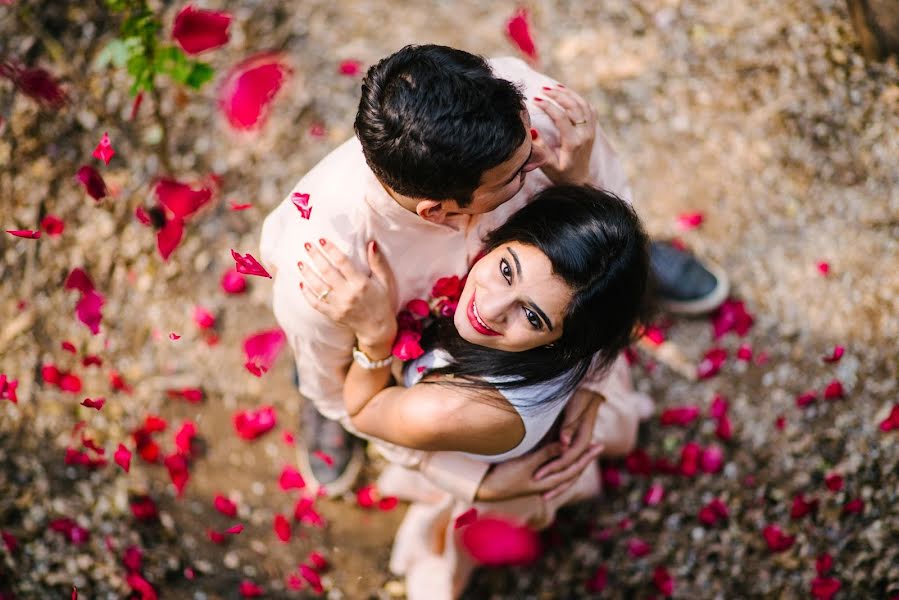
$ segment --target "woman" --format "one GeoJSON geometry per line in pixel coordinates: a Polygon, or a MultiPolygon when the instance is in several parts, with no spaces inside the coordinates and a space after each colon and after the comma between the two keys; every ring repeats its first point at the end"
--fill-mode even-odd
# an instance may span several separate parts
{"type": "MultiPolygon", "coordinates": [[[[328,242],[309,252],[319,275],[301,265],[303,294],[315,309],[356,332],[358,347],[344,385],[344,401],[353,426],[362,434],[416,449],[460,451],[490,462],[503,462],[530,452],[549,430],[588,369],[609,370],[631,338],[645,311],[648,288],[648,239],[630,205],[609,193],[584,186],[556,186],[545,190],[485,239],[485,253],[471,268],[451,319],[439,319],[423,332],[424,355],[404,365],[402,386],[391,385],[390,357],[397,331],[392,273],[372,243],[369,248],[370,278],[355,270],[346,258],[328,242]]],[[[441,586],[447,596],[460,590],[469,570],[456,568],[457,557],[451,543],[431,544],[432,560],[398,542],[391,567],[408,574],[407,593],[413,599],[419,590],[433,598],[441,586]]],[[[430,537],[452,542],[444,527],[424,533],[419,526],[404,523],[398,537],[430,537]]],[[[431,529],[439,520],[425,519],[431,529]]],[[[413,519],[418,507],[413,506],[408,513],[413,519]]],[[[433,494],[406,496],[437,498],[433,494]]]]}

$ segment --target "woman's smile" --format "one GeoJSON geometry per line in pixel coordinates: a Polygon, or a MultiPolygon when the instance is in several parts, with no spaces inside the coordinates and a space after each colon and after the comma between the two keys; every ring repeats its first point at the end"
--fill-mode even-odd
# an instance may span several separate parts
{"type": "Polygon", "coordinates": [[[477,307],[475,303],[475,294],[473,291],[472,296],[467,308],[467,314],[469,321],[474,329],[480,334],[490,336],[498,336],[502,334],[493,330],[482,320],[477,310],[477,307]]]}

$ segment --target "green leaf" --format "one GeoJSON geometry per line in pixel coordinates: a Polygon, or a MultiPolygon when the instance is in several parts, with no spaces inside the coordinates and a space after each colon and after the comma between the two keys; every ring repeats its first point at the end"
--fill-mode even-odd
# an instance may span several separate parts
{"type": "Polygon", "coordinates": [[[191,63],[191,70],[187,78],[184,83],[195,90],[199,90],[204,84],[212,79],[215,73],[214,69],[209,64],[197,61],[191,63]]]}

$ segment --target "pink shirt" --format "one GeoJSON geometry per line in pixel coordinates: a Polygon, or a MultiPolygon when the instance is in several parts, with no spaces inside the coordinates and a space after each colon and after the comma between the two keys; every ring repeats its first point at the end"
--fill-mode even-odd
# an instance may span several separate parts
{"type": "MultiPolygon", "coordinates": [[[[394,272],[399,289],[397,311],[413,298],[427,298],[434,283],[442,276],[464,276],[481,248],[481,239],[550,182],[540,170],[530,172],[520,193],[490,213],[472,216],[457,215],[440,225],[428,222],[394,202],[367,166],[358,140],[354,137],[335,149],[300,180],[284,201],[264,220],[261,238],[261,261],[274,269],[273,310],[295,355],[302,395],[314,402],[320,413],[354,431],[343,407],[342,388],[355,340],[353,332],[337,325],[311,307],[300,294],[297,261],[307,259],[304,242],[314,243],[323,236],[335,244],[360,269],[367,273],[366,244],[374,239],[394,272]],[[291,200],[294,193],[309,194],[310,217],[306,220],[291,200]]],[[[390,460],[409,466],[417,466],[434,481],[460,496],[472,498],[488,465],[454,453],[430,453],[406,449],[375,440],[390,460]]],[[[489,61],[496,76],[521,84],[533,126],[550,146],[558,147],[558,131],[547,115],[533,104],[533,96],[539,96],[543,86],[557,83],[515,58],[500,58],[489,61]]],[[[630,201],[631,195],[621,164],[605,136],[598,129],[592,159],[592,181],[630,201]]],[[[582,385],[594,389],[599,381],[585,381],[582,385]]]]}

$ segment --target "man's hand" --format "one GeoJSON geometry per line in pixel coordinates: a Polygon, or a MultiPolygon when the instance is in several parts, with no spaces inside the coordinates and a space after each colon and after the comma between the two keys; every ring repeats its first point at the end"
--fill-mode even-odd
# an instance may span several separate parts
{"type": "MultiPolygon", "coordinates": [[[[573,464],[578,464],[584,455],[590,453],[592,447],[591,442],[598,410],[605,398],[601,395],[584,389],[579,389],[574,394],[565,409],[560,435],[560,442],[564,451],[561,455],[538,470],[534,478],[538,480],[555,477],[557,473],[571,473],[573,464]]],[[[575,482],[576,478],[572,478],[545,494],[545,498],[549,499],[562,493],[575,482]]],[[[582,469],[576,469],[579,476],[582,469]]]]}
{"type": "Polygon", "coordinates": [[[559,84],[555,86],[542,88],[546,98],[540,97],[535,98],[536,103],[552,120],[558,129],[560,137],[560,146],[557,150],[549,147],[544,139],[538,135],[533,141],[545,157],[545,162],[540,168],[554,184],[591,184],[590,164],[596,129],[596,115],[594,109],[581,96],[559,84]]]}

